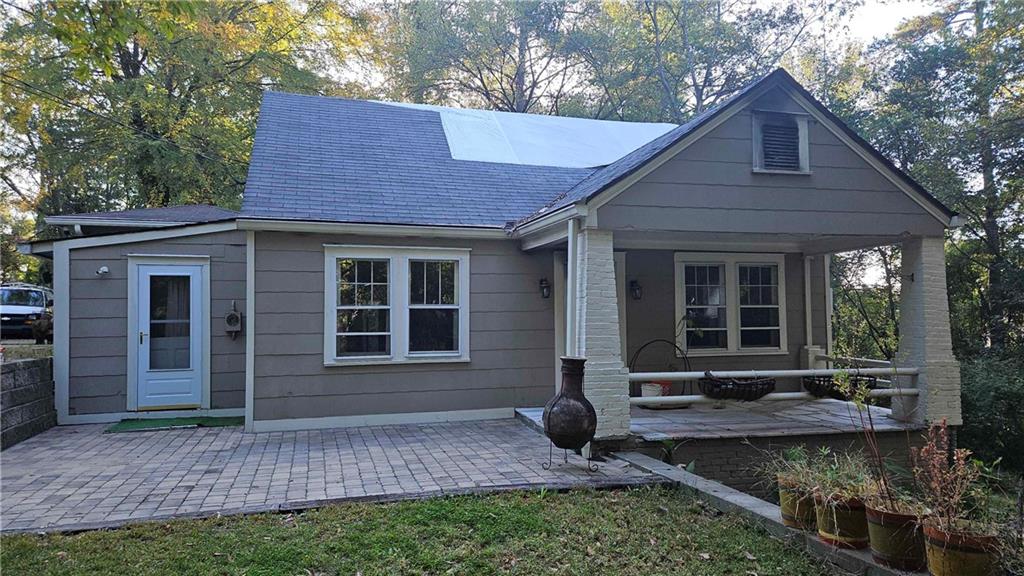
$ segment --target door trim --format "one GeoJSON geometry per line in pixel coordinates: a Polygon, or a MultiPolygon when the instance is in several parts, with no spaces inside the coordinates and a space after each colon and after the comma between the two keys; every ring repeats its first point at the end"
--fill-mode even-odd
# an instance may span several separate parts
{"type": "Polygon", "coordinates": [[[133,335],[138,333],[138,265],[201,265],[201,303],[203,307],[202,321],[201,354],[202,366],[200,370],[202,385],[200,409],[209,409],[211,404],[210,339],[211,335],[210,264],[208,255],[161,255],[129,254],[128,259],[128,297],[126,342],[127,350],[127,408],[129,412],[138,411],[138,347],[134,345],[133,335]]]}

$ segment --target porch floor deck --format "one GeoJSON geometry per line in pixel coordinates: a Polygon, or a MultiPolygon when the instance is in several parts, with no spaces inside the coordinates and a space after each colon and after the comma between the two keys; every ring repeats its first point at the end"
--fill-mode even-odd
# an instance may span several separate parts
{"type": "MultiPolygon", "coordinates": [[[[856,408],[850,403],[829,399],[786,402],[726,402],[719,407],[703,404],[686,408],[650,409],[635,407],[631,408],[631,433],[645,441],[796,436],[845,434],[855,432],[861,429],[856,408]]],[[[876,431],[885,432],[920,429],[920,425],[892,419],[889,408],[870,407],[876,431]]],[[[517,416],[542,430],[542,408],[517,409],[517,416]]]]}

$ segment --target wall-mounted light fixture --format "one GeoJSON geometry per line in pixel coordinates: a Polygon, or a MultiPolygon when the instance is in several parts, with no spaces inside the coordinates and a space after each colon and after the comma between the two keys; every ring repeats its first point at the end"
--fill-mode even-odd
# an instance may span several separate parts
{"type": "Polygon", "coordinates": [[[631,280],[629,284],[629,291],[632,299],[637,300],[641,300],[643,295],[643,289],[637,280],[631,280]]]}
{"type": "Polygon", "coordinates": [[[101,266],[100,268],[96,270],[96,274],[97,276],[101,276],[109,274],[109,268],[106,266],[101,266]]]}
{"type": "Polygon", "coordinates": [[[542,298],[547,299],[551,296],[551,287],[550,283],[547,278],[542,278],[539,282],[539,286],[542,298]]]}

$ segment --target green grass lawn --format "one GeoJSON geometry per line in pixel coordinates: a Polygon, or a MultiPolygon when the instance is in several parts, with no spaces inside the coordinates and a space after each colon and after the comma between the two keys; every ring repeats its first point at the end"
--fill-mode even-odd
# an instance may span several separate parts
{"type": "Polygon", "coordinates": [[[67,536],[10,535],[0,538],[0,567],[4,574],[195,574],[300,575],[447,574],[601,574],[786,575],[793,576],[830,573],[820,562],[733,517],[716,513],[692,498],[666,488],[643,488],[625,491],[578,491],[567,493],[518,492],[484,496],[467,496],[385,504],[357,503],[334,506],[293,515],[269,514],[140,524],[118,530],[90,532],[67,536]]]}

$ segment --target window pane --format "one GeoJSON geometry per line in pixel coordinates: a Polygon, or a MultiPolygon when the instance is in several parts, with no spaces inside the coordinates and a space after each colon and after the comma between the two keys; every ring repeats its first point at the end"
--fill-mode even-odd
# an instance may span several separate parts
{"type": "Polygon", "coordinates": [[[374,284],[371,288],[371,305],[388,305],[388,284],[374,284]]]}
{"type": "Polygon", "coordinates": [[[358,260],[356,263],[356,281],[360,283],[367,283],[372,282],[372,276],[371,272],[372,266],[372,262],[368,260],[358,260]]]}
{"type": "Polygon", "coordinates": [[[456,285],[456,273],[457,263],[454,261],[444,261],[440,263],[440,303],[445,304],[457,304],[457,299],[455,287],[456,285]]]}
{"type": "Polygon", "coordinates": [[[687,311],[687,328],[726,328],[726,308],[722,307],[709,307],[707,308],[689,308],[687,311]]]}
{"type": "Polygon", "coordinates": [[[390,332],[389,317],[389,310],[385,309],[350,309],[348,310],[338,310],[337,315],[337,333],[353,332],[357,333],[364,332],[390,332]]]}
{"type": "Polygon", "coordinates": [[[336,352],[337,356],[390,355],[390,336],[384,335],[358,335],[356,336],[338,336],[336,342],[336,352]]]}
{"type": "Polygon", "coordinates": [[[777,329],[769,330],[741,330],[741,346],[746,348],[753,347],[765,347],[778,348],[780,345],[780,331],[777,329]]]}
{"type": "Polygon", "coordinates": [[[154,370],[187,369],[191,366],[190,301],[190,276],[150,276],[149,368],[154,370]]]}
{"type": "Polygon", "coordinates": [[[687,348],[693,349],[702,348],[727,348],[727,332],[724,330],[689,330],[686,332],[687,340],[687,348]]]}
{"type": "Polygon", "coordinates": [[[383,260],[376,260],[372,262],[372,278],[374,283],[382,283],[386,284],[388,281],[388,262],[383,260]]]}
{"type": "Polygon", "coordinates": [[[425,296],[424,281],[425,283],[424,271],[425,263],[421,261],[410,261],[410,304],[424,304],[425,296]]]}
{"type": "Polygon", "coordinates": [[[190,303],[189,299],[190,277],[186,276],[150,276],[150,320],[187,320],[190,316],[190,303]]]}
{"type": "Polygon", "coordinates": [[[337,276],[339,282],[355,282],[355,261],[351,259],[338,259],[338,272],[337,276]]]}
{"type": "Polygon", "coordinates": [[[458,338],[458,310],[452,309],[410,309],[409,314],[409,348],[411,352],[457,351],[459,347],[458,338]]]}
{"type": "Polygon", "coordinates": [[[371,292],[369,284],[356,284],[356,305],[371,305],[370,296],[371,292]]]}
{"type": "Polygon", "coordinates": [[[778,308],[742,308],[740,311],[740,317],[741,327],[745,328],[754,327],[779,327],[779,312],[778,308]]]}
{"type": "Polygon", "coordinates": [[[436,304],[440,303],[440,284],[439,269],[440,263],[435,261],[429,261],[425,263],[425,304],[436,304]]]}
{"type": "Polygon", "coordinates": [[[343,306],[348,306],[355,305],[355,285],[350,283],[339,283],[338,301],[338,305],[343,306]]]}

